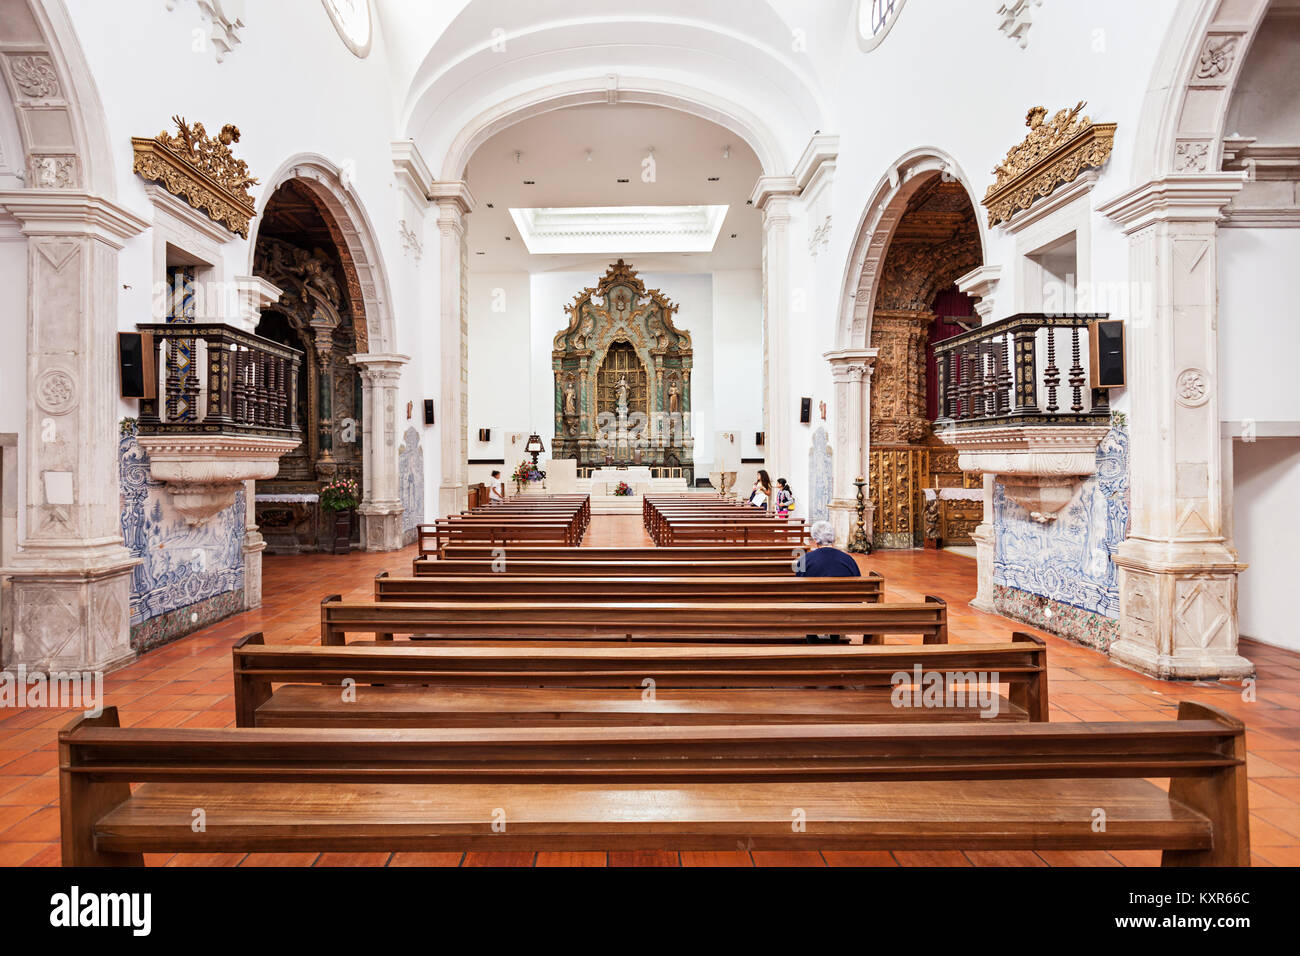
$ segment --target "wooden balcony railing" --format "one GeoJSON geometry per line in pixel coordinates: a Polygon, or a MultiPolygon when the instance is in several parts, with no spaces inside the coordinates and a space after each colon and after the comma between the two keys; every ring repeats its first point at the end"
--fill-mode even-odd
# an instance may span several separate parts
{"type": "Polygon", "coordinates": [[[1108,317],[1104,314],[1061,314],[1021,313],[947,339],[935,345],[940,418],[936,424],[966,428],[1034,424],[1066,425],[1071,424],[1106,425],[1110,416],[1107,391],[1089,387],[1088,360],[1088,322],[1108,317]]]}
{"type": "Polygon", "coordinates": [[[139,324],[138,330],[153,335],[154,366],[157,370],[157,399],[140,401],[139,430],[143,436],[194,433],[296,438],[301,434],[297,414],[298,376],[302,352],[228,325],[211,323],[139,324]]]}

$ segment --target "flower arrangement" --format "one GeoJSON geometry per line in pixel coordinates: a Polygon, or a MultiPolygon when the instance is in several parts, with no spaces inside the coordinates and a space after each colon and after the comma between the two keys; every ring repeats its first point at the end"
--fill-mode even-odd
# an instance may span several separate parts
{"type": "Polygon", "coordinates": [[[620,481],[613,491],[614,495],[619,496],[631,496],[635,493],[633,489],[626,481],[620,481]]]}
{"type": "Polygon", "coordinates": [[[336,512],[349,510],[355,508],[359,502],[359,488],[357,483],[354,479],[342,478],[330,482],[321,487],[319,498],[322,508],[336,512]]]}
{"type": "Polygon", "coordinates": [[[512,479],[518,486],[528,482],[534,482],[543,480],[545,476],[537,467],[535,463],[525,459],[519,463],[512,475],[512,479]]]}

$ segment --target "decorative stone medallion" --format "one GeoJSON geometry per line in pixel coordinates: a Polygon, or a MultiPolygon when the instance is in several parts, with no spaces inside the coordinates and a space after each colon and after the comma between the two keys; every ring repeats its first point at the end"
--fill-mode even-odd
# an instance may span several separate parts
{"type": "Polygon", "coordinates": [[[1176,381],[1176,401],[1185,407],[1199,407],[1207,401],[1209,396],[1209,375],[1202,369],[1190,367],[1180,371],[1176,381]]]}
{"type": "Polygon", "coordinates": [[[49,414],[60,415],[66,414],[77,405],[77,391],[75,381],[70,373],[60,368],[52,368],[44,371],[38,376],[35,386],[35,396],[38,406],[49,414]]]}

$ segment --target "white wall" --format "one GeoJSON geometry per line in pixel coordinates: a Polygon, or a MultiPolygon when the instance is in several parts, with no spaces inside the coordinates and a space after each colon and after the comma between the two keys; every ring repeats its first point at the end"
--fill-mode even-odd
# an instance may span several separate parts
{"type": "MultiPolygon", "coordinates": [[[[521,273],[470,274],[469,290],[468,397],[469,420],[468,459],[501,459],[505,457],[504,444],[508,432],[530,432],[532,427],[530,381],[530,360],[533,352],[530,303],[531,299],[529,275],[521,273]],[[483,428],[491,429],[491,440],[487,443],[478,442],[478,432],[483,428]]],[[[507,461],[503,473],[507,475],[517,462],[507,461]]],[[[550,428],[540,433],[549,441],[550,428]]],[[[549,376],[549,353],[546,370],[549,376]]]]}
{"type": "Polygon", "coordinates": [[[1239,625],[1241,636],[1300,651],[1300,629],[1296,625],[1292,596],[1295,586],[1295,547],[1300,538],[1300,514],[1295,507],[1300,498],[1300,438],[1272,438],[1251,442],[1233,441],[1234,495],[1234,536],[1240,559],[1251,566],[1239,577],[1239,625]]]}
{"type": "Polygon", "coordinates": [[[1219,233],[1219,354],[1221,383],[1220,414],[1224,421],[1300,421],[1300,394],[1294,386],[1294,356],[1300,352],[1300,312],[1292,285],[1300,255],[1300,229],[1220,228],[1219,233]]]}
{"type": "MultiPolygon", "coordinates": [[[[469,458],[506,458],[507,471],[514,465],[504,448],[507,433],[537,431],[549,447],[553,437],[553,377],[551,353],[555,336],[569,321],[563,309],[578,291],[593,284],[596,278],[588,273],[470,274],[469,458]],[[479,428],[491,428],[492,440],[485,445],[476,441],[479,428]]],[[[754,433],[762,429],[761,361],[762,353],[760,273],[756,270],[731,270],[708,274],[642,274],[648,288],[658,288],[680,307],[673,322],[691,334],[694,353],[692,369],[692,432],[695,442],[694,462],[697,476],[705,477],[713,459],[714,431],[738,431],[743,435],[743,456],[754,457],[754,433]]]]}

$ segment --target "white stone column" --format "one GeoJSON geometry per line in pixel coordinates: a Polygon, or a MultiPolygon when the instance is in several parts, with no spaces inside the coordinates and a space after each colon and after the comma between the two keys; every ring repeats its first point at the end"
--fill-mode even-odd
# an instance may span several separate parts
{"type": "MultiPolygon", "coordinates": [[[[242,548],[244,560],[244,606],[246,610],[260,607],[262,603],[262,553],[267,546],[256,522],[256,481],[251,479],[245,482],[245,532],[242,548]]],[[[255,332],[263,310],[279,300],[282,290],[259,276],[236,276],[235,281],[237,296],[237,310],[230,323],[250,333],[255,332]]]]}
{"type": "Polygon", "coordinates": [[[351,356],[349,360],[359,368],[363,392],[363,479],[362,500],[357,510],[361,518],[361,542],[366,550],[379,551],[396,550],[402,547],[402,509],[398,476],[397,395],[402,366],[410,360],[408,355],[369,353],[351,356]]]}
{"type": "MultiPolygon", "coordinates": [[[[995,474],[984,473],[983,478],[983,507],[981,523],[971,533],[976,546],[977,568],[977,594],[969,605],[979,610],[991,613],[995,611],[993,581],[996,545],[996,532],[993,505],[995,474]]],[[[993,321],[994,297],[1000,277],[1001,266],[982,266],[955,280],[959,291],[975,298],[974,308],[983,325],[993,321]]]]}
{"type": "Polygon", "coordinates": [[[1120,571],[1120,638],[1109,648],[1113,660],[1162,678],[1237,678],[1254,672],[1252,663],[1238,655],[1237,574],[1244,568],[1225,533],[1217,371],[1217,225],[1222,209],[1242,186],[1241,174],[1204,174],[1178,174],[1149,182],[1101,206],[1100,211],[1118,223],[1130,239],[1130,281],[1141,296],[1126,325],[1131,448],[1130,457],[1131,526],[1114,559],[1120,571]]]}
{"type": "MultiPolygon", "coordinates": [[[[834,484],[830,506],[831,521],[835,529],[837,544],[844,546],[851,536],[857,520],[857,489],[853,481],[858,477],[866,477],[868,465],[869,431],[867,424],[871,375],[876,357],[876,349],[851,348],[829,351],[823,355],[831,363],[835,397],[834,484]]],[[[866,532],[870,538],[872,511],[871,501],[867,499],[864,520],[866,532]]]]}
{"type": "Polygon", "coordinates": [[[762,280],[763,284],[765,432],[764,456],[766,468],[774,475],[791,467],[790,423],[792,412],[788,366],[790,350],[790,226],[792,198],[800,193],[794,176],[763,176],[756,184],[751,197],[752,204],[762,215],[763,231],[762,280]]]}
{"type": "Polygon", "coordinates": [[[27,377],[25,535],[5,572],[12,578],[13,643],[10,663],[50,669],[106,669],[133,657],[129,636],[130,570],[138,561],[122,544],[117,415],[119,397],[116,349],[119,251],[127,239],[144,231],[149,223],[106,199],[74,190],[31,189],[0,192],[0,203],[16,218],[28,240],[27,377]]]}
{"type": "Polygon", "coordinates": [[[433,182],[429,196],[437,205],[440,242],[440,347],[442,356],[440,382],[441,407],[437,409],[440,434],[442,478],[439,487],[439,513],[443,515],[460,513],[467,505],[468,412],[467,391],[468,376],[467,253],[464,218],[474,209],[474,200],[465,182],[433,182]]]}

